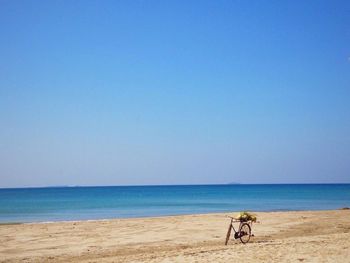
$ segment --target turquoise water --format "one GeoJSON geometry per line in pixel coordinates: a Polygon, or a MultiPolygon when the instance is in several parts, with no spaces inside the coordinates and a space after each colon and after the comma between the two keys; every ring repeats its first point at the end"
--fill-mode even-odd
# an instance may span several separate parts
{"type": "Polygon", "coordinates": [[[98,219],[171,215],[199,213],[241,211],[241,210],[262,211],[311,210],[337,209],[343,207],[350,207],[350,184],[334,184],[302,185],[199,185],[177,186],[148,186],[82,187],[34,188],[8,189],[0,189],[0,222],[25,222],[98,219]]]}

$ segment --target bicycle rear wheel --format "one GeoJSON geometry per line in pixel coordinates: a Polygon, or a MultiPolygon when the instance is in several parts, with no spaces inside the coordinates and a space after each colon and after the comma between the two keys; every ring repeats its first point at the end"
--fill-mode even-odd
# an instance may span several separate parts
{"type": "Polygon", "coordinates": [[[251,228],[249,224],[247,223],[242,223],[239,229],[239,236],[242,243],[244,244],[249,242],[251,235],[251,228]]]}

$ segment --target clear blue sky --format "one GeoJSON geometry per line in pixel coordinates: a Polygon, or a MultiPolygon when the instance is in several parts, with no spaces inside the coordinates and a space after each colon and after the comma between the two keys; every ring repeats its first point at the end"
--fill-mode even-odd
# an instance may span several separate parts
{"type": "Polygon", "coordinates": [[[0,0],[0,187],[63,185],[187,184],[225,183],[229,182],[254,183],[317,183],[350,182],[350,1],[28,1],[0,0]]]}

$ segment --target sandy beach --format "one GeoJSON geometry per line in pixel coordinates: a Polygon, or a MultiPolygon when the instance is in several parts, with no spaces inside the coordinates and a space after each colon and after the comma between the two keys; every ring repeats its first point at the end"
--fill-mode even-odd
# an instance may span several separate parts
{"type": "Polygon", "coordinates": [[[247,262],[350,262],[350,210],[336,210],[332,211],[274,212],[266,212],[256,213],[260,222],[252,227],[254,236],[249,244],[244,245],[232,239],[226,247],[224,242],[229,220],[225,215],[236,215],[234,213],[175,216],[164,217],[89,221],[0,225],[0,262],[236,262],[243,259],[247,262]]]}

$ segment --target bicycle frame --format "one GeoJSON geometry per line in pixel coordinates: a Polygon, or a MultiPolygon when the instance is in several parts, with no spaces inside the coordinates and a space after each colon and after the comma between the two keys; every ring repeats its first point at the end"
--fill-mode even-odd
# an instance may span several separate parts
{"type": "Polygon", "coordinates": [[[239,230],[240,228],[240,227],[242,223],[242,222],[233,218],[231,218],[231,223],[230,224],[232,229],[233,229],[236,234],[237,232],[234,227],[234,224],[232,223],[238,223],[239,222],[240,223],[238,227],[239,230]]]}

